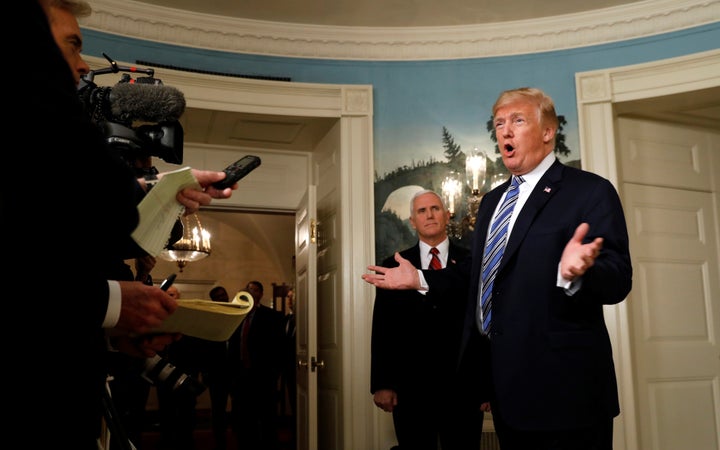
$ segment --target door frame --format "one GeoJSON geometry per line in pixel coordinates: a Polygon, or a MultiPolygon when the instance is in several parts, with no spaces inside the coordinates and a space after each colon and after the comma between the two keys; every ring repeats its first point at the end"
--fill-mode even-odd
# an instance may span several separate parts
{"type": "MultiPolygon", "coordinates": [[[[342,427],[344,448],[373,448],[376,432],[376,410],[368,393],[370,357],[369,336],[371,331],[373,288],[360,278],[367,266],[375,260],[374,197],[373,98],[371,85],[322,84],[248,79],[163,69],[161,76],[164,84],[175,87],[183,93],[187,107],[286,117],[300,117],[337,118],[340,126],[340,136],[338,149],[341,185],[337,196],[340,231],[338,279],[344,308],[342,346],[342,378],[343,382],[342,427]]],[[[319,177],[311,161],[307,164],[293,166],[299,172],[306,185],[272,191],[270,210],[295,211],[300,196],[319,177]]],[[[267,209],[267,195],[239,195],[223,201],[223,205],[239,209],[267,209]]],[[[217,170],[216,162],[205,157],[192,157],[188,164],[197,169],[217,170]]],[[[196,155],[210,155],[214,152],[233,151],[232,147],[195,145],[196,155]]],[[[92,70],[107,67],[107,60],[86,55],[85,59],[92,70]]],[[[96,83],[111,85],[117,80],[95,79],[96,83]]],[[[264,187],[273,189],[271,181],[264,180],[264,187]]],[[[270,167],[263,155],[263,166],[257,170],[270,167]]],[[[291,152],[273,152],[283,161],[282,154],[291,152]]],[[[311,349],[311,355],[315,355],[318,349],[311,349]]]]}
{"type": "MultiPolygon", "coordinates": [[[[619,174],[615,103],[642,100],[710,88],[720,87],[720,49],[648,63],[578,73],[575,75],[581,159],[583,169],[596,173],[608,179],[619,189],[620,173],[619,174]]],[[[638,433],[636,417],[636,396],[633,383],[632,352],[628,302],[622,302],[616,305],[605,306],[605,315],[613,346],[618,377],[621,408],[622,414],[615,420],[614,448],[618,450],[639,450],[638,433]]]]}

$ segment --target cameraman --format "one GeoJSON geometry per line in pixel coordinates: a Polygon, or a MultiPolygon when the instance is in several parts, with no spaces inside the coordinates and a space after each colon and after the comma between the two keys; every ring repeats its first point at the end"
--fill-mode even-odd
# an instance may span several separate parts
{"type": "MultiPolygon", "coordinates": [[[[11,405],[10,429],[26,437],[34,448],[53,448],[65,444],[77,449],[98,450],[106,376],[106,329],[123,336],[126,350],[143,357],[153,356],[174,339],[175,335],[141,336],[161,324],[178,306],[174,300],[159,288],[129,281],[113,281],[105,274],[122,256],[123,246],[138,223],[136,200],[146,183],[137,180],[125,163],[110,155],[100,131],[91,123],[77,97],[75,82],[88,66],[72,64],[80,57],[82,39],[74,12],[88,13],[89,8],[76,9],[79,2],[48,0],[16,2],[23,44],[10,47],[10,59],[15,67],[23,69],[22,82],[30,88],[8,100],[11,117],[6,124],[13,137],[18,136],[7,154],[0,205],[6,228],[19,233],[5,240],[7,250],[16,257],[29,256],[27,264],[14,263],[4,271],[5,282],[23,290],[26,295],[8,303],[7,317],[23,328],[23,338],[7,340],[5,358],[15,366],[12,388],[20,400],[11,405]]],[[[193,171],[203,190],[179,191],[177,198],[189,214],[216,198],[228,198],[232,193],[231,187],[220,191],[208,186],[226,176],[222,172],[193,171]]]]}
{"type": "MultiPolygon", "coordinates": [[[[84,17],[90,14],[92,8],[85,0],[39,0],[45,9],[53,36],[73,74],[76,85],[79,81],[81,76],[89,72],[89,67],[81,58],[82,40],[80,29],[76,17],[84,17]]],[[[154,321],[149,327],[144,316],[148,314],[157,314],[157,306],[147,305],[143,294],[139,299],[135,291],[145,291],[141,283],[120,283],[122,297],[115,296],[112,288],[104,327],[142,334],[161,323],[154,321]],[[129,302],[126,306],[126,292],[129,302]],[[123,299],[122,305],[118,302],[123,299]]],[[[191,169],[192,173],[202,187],[201,190],[186,188],[179,192],[176,198],[185,208],[184,214],[194,214],[202,205],[209,205],[213,198],[229,198],[237,185],[219,191],[210,185],[224,178],[224,172],[191,169]]],[[[158,347],[152,345],[153,339],[145,339],[140,342],[141,346],[134,349],[138,355],[153,356],[170,342],[162,338],[158,347]]],[[[148,188],[147,181],[143,178],[138,178],[132,196],[137,202],[148,188]]],[[[128,236],[122,240],[124,246],[130,245],[132,239],[128,236]]],[[[118,257],[115,262],[123,261],[128,258],[118,257]]],[[[175,308],[176,304],[170,300],[172,312],[175,308]]],[[[162,301],[162,305],[166,310],[168,301],[162,301]]],[[[158,181],[164,175],[161,173],[157,175],[158,181]]],[[[137,216],[136,210],[132,215],[137,216]]]]}

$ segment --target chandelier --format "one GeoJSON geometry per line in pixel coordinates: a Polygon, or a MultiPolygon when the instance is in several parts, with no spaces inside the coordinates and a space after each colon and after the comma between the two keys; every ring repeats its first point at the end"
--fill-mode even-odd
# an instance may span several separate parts
{"type": "Polygon", "coordinates": [[[466,156],[465,169],[466,167],[465,179],[470,193],[464,200],[466,207],[466,215],[457,218],[457,208],[463,204],[463,195],[464,189],[461,177],[457,172],[451,171],[445,178],[441,185],[442,195],[450,214],[450,220],[447,227],[448,235],[459,240],[466,234],[474,230],[477,212],[486,180],[487,162],[487,155],[476,147],[466,156]]]}
{"type": "Polygon", "coordinates": [[[190,214],[182,217],[183,233],[182,238],[162,250],[160,257],[166,261],[175,262],[181,272],[188,263],[198,261],[210,255],[211,251],[210,240],[210,233],[202,227],[199,218],[196,214],[190,214]]]}

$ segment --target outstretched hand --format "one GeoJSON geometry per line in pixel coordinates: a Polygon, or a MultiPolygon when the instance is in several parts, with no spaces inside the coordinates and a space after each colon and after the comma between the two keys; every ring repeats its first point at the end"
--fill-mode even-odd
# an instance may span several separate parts
{"type": "Polygon", "coordinates": [[[562,254],[560,264],[560,273],[563,278],[572,282],[576,278],[582,276],[588,269],[594,265],[595,260],[600,253],[603,245],[603,238],[599,237],[586,244],[581,243],[589,231],[589,224],[583,223],[576,228],[573,236],[567,244],[562,254]]]}
{"type": "Polygon", "coordinates": [[[408,260],[403,258],[397,251],[394,256],[395,261],[399,264],[397,267],[389,268],[372,265],[368,266],[368,270],[375,272],[361,275],[363,280],[379,288],[395,290],[415,289],[416,290],[421,288],[419,276],[417,272],[417,268],[408,260]]]}

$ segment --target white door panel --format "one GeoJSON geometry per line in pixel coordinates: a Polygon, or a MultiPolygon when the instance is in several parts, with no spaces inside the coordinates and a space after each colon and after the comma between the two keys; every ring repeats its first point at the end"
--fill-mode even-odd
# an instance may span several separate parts
{"type": "Polygon", "coordinates": [[[639,119],[619,118],[619,137],[621,141],[620,162],[621,175],[623,182],[710,191],[712,184],[713,167],[711,163],[711,154],[714,141],[718,140],[718,135],[680,125],[666,124],[639,119]]]}
{"type": "Polygon", "coordinates": [[[318,391],[318,450],[332,450],[345,448],[344,417],[344,391],[343,374],[346,366],[343,362],[343,337],[352,321],[343,316],[343,298],[339,275],[342,262],[341,258],[342,248],[340,241],[339,195],[342,189],[340,182],[340,161],[342,157],[334,140],[332,136],[320,145],[322,151],[316,152],[314,160],[318,168],[317,215],[318,219],[317,262],[317,287],[318,291],[316,323],[317,335],[316,368],[318,391]]]}
{"type": "Polygon", "coordinates": [[[297,450],[317,449],[317,379],[316,372],[311,370],[311,358],[316,354],[317,338],[315,322],[317,290],[316,283],[316,259],[317,255],[316,234],[316,197],[315,186],[310,185],[297,208],[295,227],[296,291],[295,309],[296,319],[297,402],[297,450]]]}
{"type": "Polygon", "coordinates": [[[656,122],[619,118],[618,123],[622,180],[621,191],[630,237],[630,247],[634,271],[633,288],[628,299],[633,343],[633,370],[636,387],[640,448],[649,450],[720,449],[720,344],[720,252],[718,244],[718,203],[717,182],[713,177],[720,151],[719,135],[656,122]]]}

